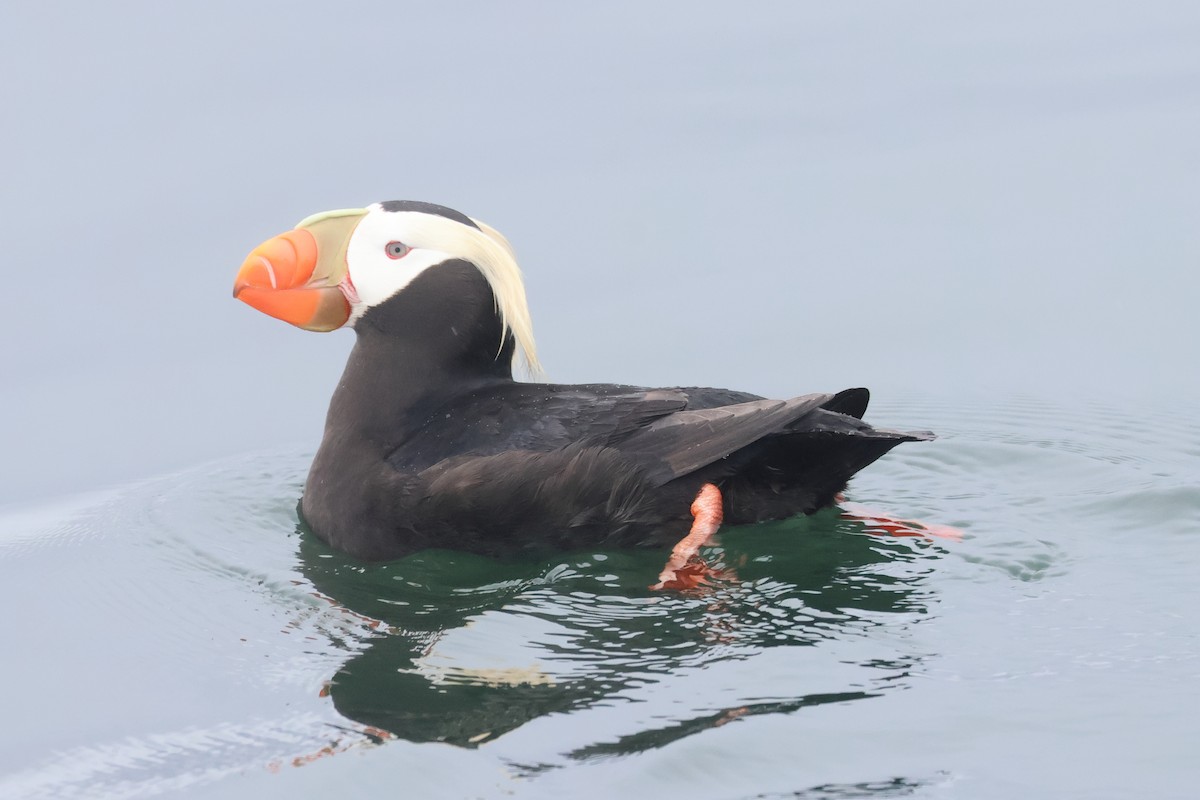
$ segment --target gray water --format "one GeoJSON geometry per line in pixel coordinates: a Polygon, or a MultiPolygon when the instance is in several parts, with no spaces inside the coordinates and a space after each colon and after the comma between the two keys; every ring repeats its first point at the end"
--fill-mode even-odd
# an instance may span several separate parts
{"type": "Polygon", "coordinates": [[[527,3],[318,5],[9,4],[0,9],[0,225],[8,336],[0,354],[1,797],[337,797],[352,790],[431,798],[649,795],[697,798],[865,797],[1194,797],[1197,793],[1200,522],[1200,321],[1200,5],[1177,3],[840,4],[608,3],[590,8],[527,3]],[[875,423],[939,432],[937,442],[903,446],[855,479],[850,500],[886,515],[960,528],[963,538],[905,537],[838,513],[725,532],[708,557],[724,569],[725,582],[693,595],[649,592],[662,554],[613,551],[499,562],[440,551],[369,569],[328,551],[298,528],[295,505],[351,336],[300,333],[230,300],[231,277],[250,248],[313,212],[395,198],[438,201],[490,222],[512,240],[525,271],[541,356],[553,380],[725,386],[775,396],[870,385],[875,423]]]}
{"type": "Polygon", "coordinates": [[[897,537],[836,513],[727,531],[707,558],[733,571],[708,590],[684,594],[649,592],[663,554],[612,550],[506,562],[441,551],[370,567],[347,560],[298,529],[294,507],[310,454],[279,450],[226,459],[115,490],[4,516],[1,546],[10,648],[5,658],[8,731],[0,793],[11,797],[326,796],[351,785],[419,797],[609,797],[634,792],[663,797],[1188,797],[1194,794],[1200,652],[1194,618],[1200,501],[1200,426],[1148,408],[1133,416],[1100,404],[1073,409],[1028,398],[999,403],[918,400],[883,405],[886,417],[941,425],[942,440],[901,448],[854,481],[850,498],[867,507],[958,527],[964,538],[897,537]]]}

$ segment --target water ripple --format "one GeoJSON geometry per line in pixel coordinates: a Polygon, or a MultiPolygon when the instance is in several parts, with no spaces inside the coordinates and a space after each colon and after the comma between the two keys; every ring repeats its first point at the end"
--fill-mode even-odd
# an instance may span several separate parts
{"type": "MultiPolygon", "coordinates": [[[[1109,586],[1140,565],[1183,587],[1200,522],[1200,426],[1165,415],[1121,415],[1093,401],[1071,409],[1024,398],[1009,403],[916,403],[875,414],[927,423],[944,435],[936,443],[901,448],[853,481],[850,498],[883,514],[959,527],[963,540],[888,536],[886,528],[833,513],[724,531],[707,553],[720,577],[702,592],[660,593],[647,588],[662,565],[662,553],[602,550],[505,560],[434,550],[386,564],[364,565],[328,549],[300,526],[295,509],[310,454],[284,450],[233,458],[45,508],[12,510],[0,517],[0,557],[12,566],[5,590],[25,596],[53,595],[70,616],[51,622],[35,613],[15,613],[8,622],[19,640],[36,641],[56,626],[75,632],[52,649],[27,648],[7,658],[11,685],[60,687],[57,707],[14,697],[16,725],[72,730],[48,759],[13,750],[22,765],[0,787],[16,796],[151,796],[224,779],[241,771],[307,763],[353,747],[437,741],[486,752],[529,781],[591,763],[609,764],[763,719],[806,719],[822,708],[886,707],[932,683],[1023,681],[1046,675],[1047,652],[1060,668],[1118,673],[1196,669],[1169,609],[1106,640],[1111,614],[1079,612],[1093,595],[1066,586],[1109,586]],[[941,637],[943,630],[987,618],[989,636],[1020,638],[1022,647],[941,637]],[[1030,611],[1053,601],[1061,621],[1013,632],[1030,611]],[[1075,642],[1070,653],[1058,653],[1058,640],[1075,642]],[[952,655],[977,657],[965,668],[952,655]],[[1023,640],[1043,636],[1041,651],[1023,640]]],[[[795,797],[899,796],[926,779],[811,785],[795,797]]]]}

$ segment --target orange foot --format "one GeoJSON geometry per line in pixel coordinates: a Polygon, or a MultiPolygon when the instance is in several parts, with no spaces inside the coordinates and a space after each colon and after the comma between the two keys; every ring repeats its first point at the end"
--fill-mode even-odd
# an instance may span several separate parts
{"type": "Polygon", "coordinates": [[[724,582],[737,580],[736,572],[731,568],[711,564],[696,554],[680,567],[672,567],[672,560],[660,575],[659,582],[649,587],[653,590],[689,590],[724,582]]]}
{"type": "Polygon", "coordinates": [[[665,567],[660,574],[658,583],[648,587],[654,590],[695,588],[709,582],[710,576],[720,575],[721,571],[707,564],[699,555],[699,550],[710,541],[720,526],[723,518],[723,500],[720,490],[714,484],[708,483],[702,486],[691,506],[693,521],[690,533],[675,545],[665,567]]]}
{"type": "Polygon", "coordinates": [[[941,538],[957,541],[963,540],[963,531],[951,526],[895,518],[867,508],[855,503],[840,502],[842,518],[856,520],[864,523],[869,533],[880,535],[919,537],[928,539],[941,538]]]}

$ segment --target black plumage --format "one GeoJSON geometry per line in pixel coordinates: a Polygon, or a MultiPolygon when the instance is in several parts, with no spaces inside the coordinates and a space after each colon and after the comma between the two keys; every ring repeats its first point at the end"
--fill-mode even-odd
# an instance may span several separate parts
{"type": "Polygon", "coordinates": [[[705,482],[721,488],[726,522],[736,524],[809,513],[832,504],[851,476],[901,442],[929,438],[931,434],[877,430],[861,421],[869,396],[864,388],[779,401],[722,389],[690,388],[651,389],[607,384],[565,385],[514,382],[511,371],[514,340],[502,323],[490,285],[472,263],[452,259],[423,271],[397,295],[367,310],[355,324],[357,340],[330,406],[324,437],[306,484],[301,510],[311,529],[332,545],[364,560],[392,559],[424,548],[441,547],[496,554],[531,548],[647,545],[668,546],[688,531],[691,500],[705,482]]]}

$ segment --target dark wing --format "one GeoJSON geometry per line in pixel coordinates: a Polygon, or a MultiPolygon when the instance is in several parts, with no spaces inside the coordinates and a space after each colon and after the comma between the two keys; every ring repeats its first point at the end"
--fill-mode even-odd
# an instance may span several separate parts
{"type": "Polygon", "coordinates": [[[689,398],[681,391],[605,384],[575,385],[508,383],[476,389],[437,409],[390,454],[387,460],[396,470],[407,471],[422,470],[447,459],[465,455],[480,456],[495,455],[510,451],[549,452],[579,443],[601,447],[623,439],[653,421],[686,408],[689,398]]]}
{"type": "Polygon", "coordinates": [[[801,464],[773,464],[776,460],[796,461],[794,450],[807,447],[810,440],[829,440],[855,457],[844,459],[855,467],[848,472],[810,458],[811,466],[839,474],[842,486],[849,476],[903,441],[931,438],[931,434],[898,432],[874,428],[857,418],[866,408],[867,391],[856,389],[834,394],[811,394],[784,401],[758,400],[714,408],[682,411],[651,423],[619,445],[622,452],[632,457],[654,483],[661,485],[699,471],[711,472],[713,478],[730,476],[751,467],[794,472],[801,464]]]}
{"type": "Polygon", "coordinates": [[[623,442],[619,448],[640,465],[654,484],[661,485],[725,458],[769,435],[783,433],[789,425],[831,398],[826,394],[815,394],[786,400],[758,400],[714,408],[682,411],[656,421],[623,442]]]}
{"type": "Polygon", "coordinates": [[[683,393],[687,398],[688,410],[698,410],[732,405],[754,401],[768,399],[760,395],[739,391],[719,388],[705,387],[679,387],[674,390],[683,393]]]}
{"type": "MultiPolygon", "coordinates": [[[[768,399],[751,393],[725,389],[702,387],[681,387],[676,390],[687,396],[689,410],[695,410],[720,407],[768,399]]],[[[832,395],[825,395],[828,399],[822,404],[821,408],[862,419],[869,403],[870,395],[868,389],[860,387],[843,390],[832,395]]]]}
{"type": "Polygon", "coordinates": [[[530,545],[568,547],[588,542],[622,545],[672,542],[687,523],[689,506],[700,483],[716,482],[725,494],[727,522],[736,523],[808,513],[829,504],[851,475],[903,441],[930,437],[875,429],[858,419],[866,404],[866,390],[809,395],[788,400],[755,399],[727,404],[746,395],[715,389],[650,390],[623,386],[557,386],[519,384],[476,392],[470,399],[445,407],[396,451],[378,499],[381,521],[399,520],[403,530],[386,538],[404,546],[373,557],[387,557],[452,542],[453,546],[481,552],[508,552],[530,545]]]}

